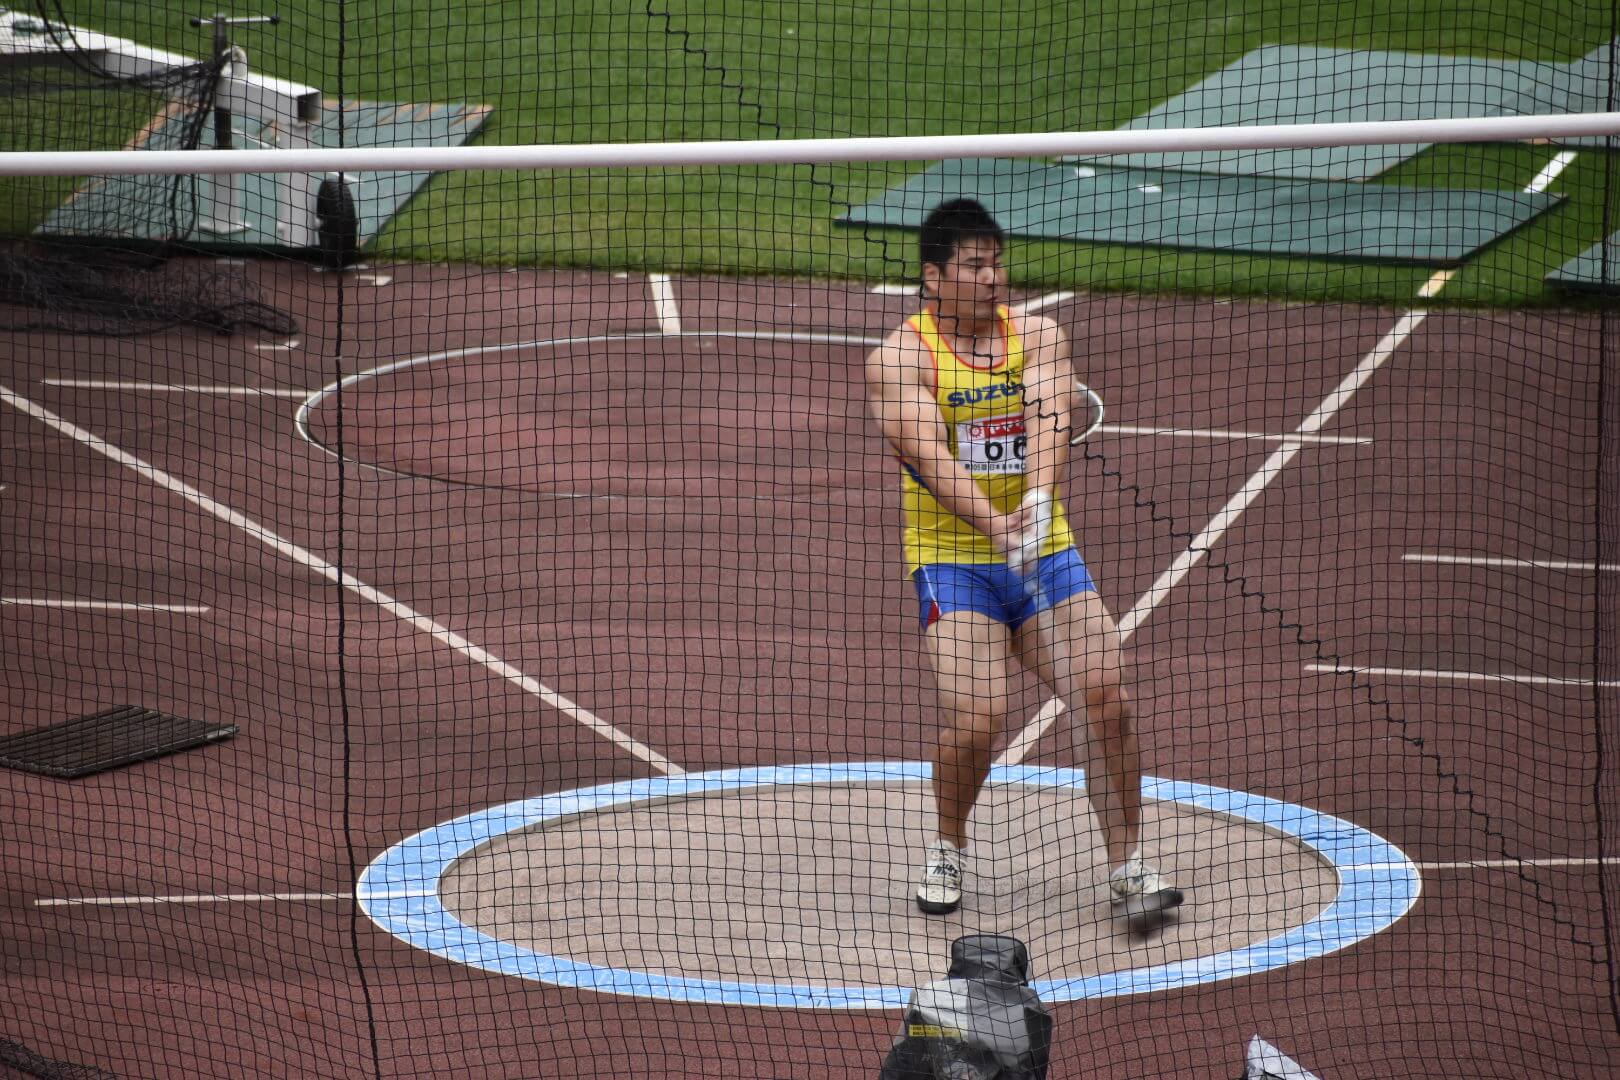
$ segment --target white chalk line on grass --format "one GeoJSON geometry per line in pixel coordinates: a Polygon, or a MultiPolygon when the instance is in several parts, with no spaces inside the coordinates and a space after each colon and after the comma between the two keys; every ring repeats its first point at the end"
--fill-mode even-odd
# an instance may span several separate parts
{"type": "Polygon", "coordinates": [[[1528,193],[1537,193],[1544,192],[1561,173],[1577,157],[1577,151],[1571,150],[1566,150],[1557,154],[1532,180],[1524,190],[1528,193]]]}
{"type": "Polygon", "coordinates": [[[0,385],[0,400],[173,493],[217,519],[241,531],[273,551],[374,604],[442,644],[482,666],[665,775],[681,775],[685,772],[664,756],[622,732],[588,710],[447,627],[288,540],[257,521],[221,503],[192,486],[0,385]]]}

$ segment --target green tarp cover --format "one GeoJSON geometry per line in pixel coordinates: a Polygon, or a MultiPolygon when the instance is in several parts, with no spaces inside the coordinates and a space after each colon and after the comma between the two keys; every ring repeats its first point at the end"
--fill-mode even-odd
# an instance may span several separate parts
{"type": "MultiPolygon", "coordinates": [[[[213,204],[213,176],[184,178],[178,189],[170,177],[121,176],[92,180],[46,218],[37,232],[52,235],[114,236],[137,239],[166,239],[195,225],[204,209],[213,204]]],[[[473,136],[492,110],[486,105],[377,103],[349,101],[342,112],[342,144],[348,147],[460,145],[473,136]]],[[[273,247],[286,245],[282,208],[293,199],[311,199],[309,178],[292,174],[243,174],[239,180],[239,206],[247,229],[217,235],[194,230],[187,239],[213,246],[273,247]]],[[[346,176],[354,196],[361,244],[371,239],[434,174],[430,172],[357,172],[346,176]]],[[[131,145],[145,149],[179,149],[183,135],[182,121],[165,111],[131,145]]],[[[255,148],[277,144],[277,133],[265,122],[239,115],[234,122],[238,147],[255,148]]],[[[328,101],[320,121],[309,126],[309,144],[318,147],[339,146],[339,112],[336,101],[328,101]]],[[[212,123],[210,119],[201,145],[211,147],[212,123]]]]}
{"type": "Polygon", "coordinates": [[[1271,179],[993,159],[973,159],[941,163],[840,218],[848,224],[917,227],[928,210],[946,199],[967,195],[983,202],[1011,234],[1030,237],[1255,254],[1379,260],[1452,265],[1560,202],[1561,196],[1518,192],[1407,188],[1388,185],[1271,179]]]}
{"type": "Polygon", "coordinates": [[[1603,241],[1596,243],[1548,275],[1546,280],[1564,288],[1612,293],[1620,293],[1620,232],[1616,232],[1603,241]],[[1607,252],[1607,273],[1604,266],[1605,249],[1607,252]]]}
{"type": "MultiPolygon", "coordinates": [[[[1495,60],[1445,55],[1273,45],[1258,48],[1124,127],[1142,129],[1560,114],[1607,110],[1608,44],[1571,63],[1495,60]]],[[[1346,180],[1370,178],[1425,149],[1428,144],[1285,150],[1116,155],[1093,159],[1098,163],[1145,168],[1173,168],[1230,174],[1346,180]]],[[[1568,145],[1602,146],[1603,139],[1571,140],[1568,145]]]]}

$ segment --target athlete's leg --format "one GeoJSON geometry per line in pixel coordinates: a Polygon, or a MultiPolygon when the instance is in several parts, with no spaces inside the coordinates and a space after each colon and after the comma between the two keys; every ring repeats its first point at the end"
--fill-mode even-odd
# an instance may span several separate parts
{"type": "Polygon", "coordinates": [[[966,847],[967,820],[992,763],[992,742],[1008,710],[1009,685],[1010,635],[1005,625],[983,613],[963,610],[943,614],[926,632],[927,647],[937,686],[943,722],[934,760],[933,784],[938,810],[938,837],[959,849],[966,847]]]}
{"type": "Polygon", "coordinates": [[[1139,843],[1141,820],[1141,764],[1131,705],[1123,685],[1121,647],[1118,630],[1097,592],[1086,591],[1061,600],[1052,608],[1026,619],[1013,638],[1019,658],[1062,700],[1066,709],[1083,717],[1086,740],[1085,767],[1088,799],[1103,831],[1110,867],[1120,867],[1134,854],[1139,843]]]}

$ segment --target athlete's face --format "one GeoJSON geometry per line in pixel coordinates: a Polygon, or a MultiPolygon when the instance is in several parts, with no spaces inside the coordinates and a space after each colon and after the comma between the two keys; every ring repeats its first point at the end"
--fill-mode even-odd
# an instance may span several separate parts
{"type": "Polygon", "coordinates": [[[956,246],[951,257],[944,266],[927,265],[924,269],[925,279],[938,303],[941,314],[952,315],[967,322],[994,319],[997,306],[1005,301],[1007,280],[1001,245],[992,237],[976,237],[964,240],[956,246]]]}

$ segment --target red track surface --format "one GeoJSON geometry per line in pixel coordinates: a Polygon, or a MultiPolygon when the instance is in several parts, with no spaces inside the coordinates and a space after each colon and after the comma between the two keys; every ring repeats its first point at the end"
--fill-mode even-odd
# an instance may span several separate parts
{"type": "MultiPolygon", "coordinates": [[[[0,344],[2,384],[449,627],[687,769],[823,760],[926,758],[933,729],[910,597],[899,570],[894,472],[864,410],[859,346],[661,335],[642,280],[405,266],[380,288],[268,263],[255,272],[305,329],[291,352],[180,332],[134,341],[20,335],[0,344]],[[295,399],[55,388],[46,378],[317,388],[345,375],[434,352],[562,338],[565,346],[454,357],[350,385],[312,409],[309,431],[346,461],[298,437],[295,399]]],[[[381,1076],[872,1077],[894,1031],[894,1014],[730,1009],[604,997],[461,969],[382,934],[344,899],[89,907],[38,906],[43,898],[345,892],[376,853],[429,824],[505,801],[647,774],[648,766],[442,643],[103,455],[0,403],[0,595],[208,604],[205,616],[0,606],[0,735],[124,701],[242,724],[233,742],[72,783],[8,772],[0,836],[0,971],[8,1004],[0,1037],[126,1076],[370,1076],[381,1076]]],[[[1310,675],[1308,662],[1591,678],[1592,575],[1410,564],[1406,551],[1594,560],[1596,322],[1577,316],[1441,314],[1428,319],[1323,431],[1373,442],[1305,447],[1133,636],[1128,651],[1150,772],[1301,802],[1379,832],[1421,862],[1595,856],[1592,687],[1310,675]]],[[[1604,1074],[1620,1050],[1608,996],[1596,866],[1428,870],[1420,905],[1394,928],[1337,955],[1187,991],[1059,1005],[1056,1077],[1238,1076],[1248,1035],[1260,1031],[1326,1079],[1604,1074]]],[[[1052,309],[1077,342],[1077,365],[1119,424],[1290,433],[1396,322],[1394,311],[1085,296],[1052,309]]],[[[1076,465],[1069,495],[1087,557],[1114,612],[1126,612],[1277,444],[1105,433],[1076,465]]],[[[851,287],[706,279],[675,282],[685,328],[882,334],[912,303],[851,287]]],[[[1036,759],[1072,763],[1065,740],[1048,738],[1036,759]]],[[[1015,726],[1044,700],[1028,685],[1015,726]]]]}

